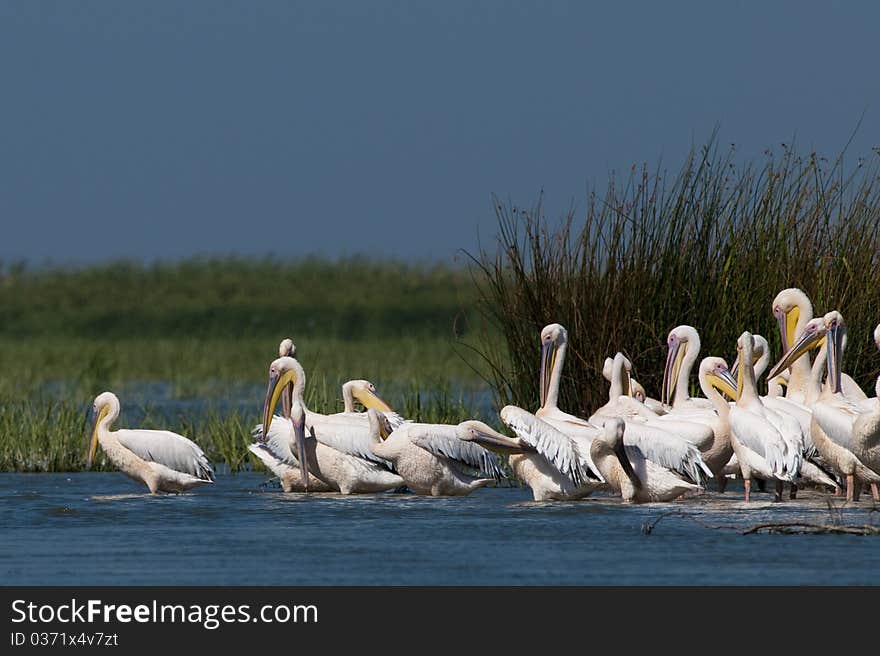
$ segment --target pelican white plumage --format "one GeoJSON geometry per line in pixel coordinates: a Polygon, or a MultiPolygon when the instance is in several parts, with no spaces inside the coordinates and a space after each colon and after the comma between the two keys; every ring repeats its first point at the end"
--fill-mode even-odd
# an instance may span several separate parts
{"type": "Polygon", "coordinates": [[[516,438],[476,433],[463,436],[468,440],[472,440],[490,450],[509,455],[508,463],[517,478],[530,486],[535,501],[582,499],[606,484],[590,459],[588,451],[590,442],[582,435],[577,439],[558,430],[554,426],[523,409],[512,405],[503,407],[499,415],[502,422],[516,434],[516,438]]]}
{"type": "MultiPolygon", "coordinates": [[[[678,411],[674,409],[660,416],[632,397],[631,374],[632,363],[621,353],[617,353],[612,361],[611,374],[611,383],[608,403],[597,410],[590,418],[591,423],[598,424],[604,421],[599,417],[617,416],[636,425],[629,430],[642,434],[642,426],[649,426],[671,434],[674,438],[681,438],[692,444],[701,451],[709,448],[713,441],[713,430],[705,423],[694,421],[695,416],[687,411],[678,411]]],[[[696,417],[712,414],[712,410],[698,409],[696,417]]]]}
{"type": "MultiPolygon", "coordinates": [[[[765,396],[761,396],[761,400],[765,407],[790,416],[797,420],[805,437],[805,449],[808,454],[813,447],[809,438],[811,415],[809,407],[795,400],[771,395],[769,393],[765,396]]],[[[753,333],[754,347],[754,353],[757,359],[753,368],[756,381],[761,377],[768,367],[771,358],[769,342],[762,336],[753,333]]],[[[738,363],[738,358],[731,370],[732,375],[737,375],[738,363]]],[[[775,380],[778,376],[771,379],[775,380]]]]}
{"type": "Polygon", "coordinates": [[[120,414],[120,401],[113,392],[102,392],[94,401],[92,412],[93,424],[87,458],[87,466],[91,467],[99,444],[113,464],[131,478],[144,483],[152,494],[159,492],[181,492],[202,484],[215,482],[213,468],[202,450],[191,440],[179,434],[162,430],[130,429],[109,430],[120,414]]]}
{"type": "MultiPolygon", "coordinates": [[[[589,459],[590,444],[601,432],[600,423],[610,416],[616,416],[609,402],[588,421],[558,409],[558,394],[567,346],[567,331],[559,324],[550,324],[541,330],[541,365],[539,386],[541,406],[535,414],[536,417],[577,442],[584,459],[589,459]]],[[[681,474],[698,484],[704,474],[711,476],[696,446],[662,428],[631,420],[627,424],[625,442],[639,447],[647,458],[660,465],[681,474]]]]}
{"type": "Polygon", "coordinates": [[[856,401],[846,397],[843,391],[839,364],[841,360],[845,333],[845,326],[842,315],[835,310],[807,323],[798,341],[786,352],[770,373],[771,377],[786,367],[794,370],[794,364],[812,348],[825,340],[825,347],[816,358],[805,392],[808,398],[819,396],[811,405],[812,413],[811,432],[812,442],[825,464],[845,478],[847,501],[858,500],[861,483],[869,484],[877,501],[880,478],[880,459],[871,465],[862,458],[872,459],[871,444],[880,438],[880,433],[872,433],[872,422],[880,421],[880,414],[875,411],[870,401],[856,401]],[[827,366],[828,379],[826,389],[820,390],[822,364],[827,366]]]}
{"type": "Polygon", "coordinates": [[[672,500],[688,492],[701,490],[700,486],[686,480],[646,458],[639,447],[625,444],[624,439],[626,424],[621,418],[613,417],[605,420],[602,434],[591,443],[591,457],[609,486],[621,495],[625,502],[630,503],[663,502],[672,500]]]}
{"type": "MultiPolygon", "coordinates": [[[[407,422],[391,432],[385,440],[373,439],[372,450],[375,455],[392,463],[408,488],[417,494],[436,496],[465,496],[478,488],[505,477],[503,467],[493,453],[479,445],[480,440],[507,439],[482,422],[471,420],[455,425],[407,422]],[[470,476],[465,469],[475,470],[486,475],[481,477],[470,476]]],[[[367,414],[372,415],[377,414],[375,409],[368,409],[367,414]]]]}
{"type": "MultiPolygon", "coordinates": [[[[291,395],[286,393],[281,395],[282,407],[282,415],[275,415],[269,428],[269,433],[264,440],[262,436],[262,424],[257,424],[252,433],[253,443],[247,447],[278,478],[284,492],[330,492],[338,489],[307,472],[308,486],[304,483],[302,478],[304,471],[295,455],[288,446],[293,435],[293,426],[290,417],[291,395]]],[[[374,385],[368,380],[349,380],[342,385],[342,393],[344,408],[343,413],[335,413],[325,416],[340,419],[349,419],[365,430],[369,430],[368,415],[363,412],[356,412],[354,402],[358,401],[366,408],[374,408],[380,411],[392,430],[407,421],[392,409],[378,394],[374,385]]],[[[295,344],[290,338],[284,338],[279,345],[279,357],[288,356],[294,358],[297,351],[295,344]]]]}
{"type": "Polygon", "coordinates": [[[260,441],[287,464],[298,463],[301,469],[301,480],[307,480],[309,472],[343,494],[379,492],[403,486],[403,479],[393,471],[389,463],[374,455],[371,448],[376,427],[369,422],[365,427],[362,421],[353,421],[349,418],[315,413],[307,408],[302,397],[305,384],[305,374],[301,365],[296,359],[286,356],[272,362],[269,369],[269,384],[264,409],[260,441]],[[273,412],[284,392],[291,398],[290,417],[293,435],[272,432],[273,412]]]}
{"type": "Polygon", "coordinates": [[[701,343],[698,332],[694,327],[687,325],[680,325],[671,330],[667,337],[668,353],[664,370],[661,399],[664,404],[680,410],[688,408],[713,409],[713,403],[707,399],[690,397],[688,391],[690,373],[699,356],[701,343]]]}
{"type": "MultiPolygon", "coordinates": [[[[645,388],[634,378],[630,376],[629,381],[630,389],[632,397],[643,404],[659,416],[667,414],[667,407],[659,400],[648,397],[645,388]]],[[[615,383],[612,376],[614,368],[614,359],[611,357],[606,357],[603,366],[602,376],[613,386],[615,383]]]]}
{"type": "Polygon", "coordinates": [[[782,501],[782,482],[793,483],[800,469],[803,447],[802,437],[794,420],[789,417],[790,423],[782,416],[764,406],[757,392],[754,370],[754,341],[750,332],[744,332],[737,341],[737,349],[740,362],[737,374],[737,399],[729,414],[732,444],[740,467],[745,489],[745,500],[750,501],[751,480],[755,478],[777,481],[777,500],[782,501]],[[792,429],[798,431],[796,436],[792,429]]]}

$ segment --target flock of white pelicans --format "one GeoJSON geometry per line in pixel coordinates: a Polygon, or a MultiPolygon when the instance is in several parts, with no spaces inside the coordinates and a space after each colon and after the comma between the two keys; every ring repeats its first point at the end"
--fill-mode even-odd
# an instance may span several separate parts
{"type": "MultiPolygon", "coordinates": [[[[766,339],[745,331],[738,339],[732,368],[720,357],[703,357],[697,371],[702,398],[689,396],[689,379],[700,353],[699,333],[688,325],[671,330],[660,400],[649,398],[631,374],[631,363],[620,353],[606,360],[603,374],[610,384],[609,401],[584,420],[557,407],[568,333],[557,323],[541,330],[539,406],[534,412],[509,404],[500,411],[500,420],[515,436],[504,435],[476,419],[455,425],[416,423],[397,415],[367,380],[350,380],[343,387],[344,412],[323,415],[309,409],[302,398],[307,379],[290,340],[281,342],[280,357],[271,363],[262,423],[255,428],[250,449],[278,478],[287,492],[373,493],[405,487],[419,495],[465,495],[510,473],[531,488],[535,501],[580,499],[598,490],[608,490],[630,503],[669,501],[702,490],[708,478],[715,478],[721,492],[732,475],[742,477],[746,502],[750,499],[753,479],[763,489],[768,481],[775,485],[775,500],[782,501],[786,482],[794,499],[799,486],[826,489],[857,502],[863,486],[869,487],[875,501],[880,501],[880,377],[871,399],[840,368],[847,337],[843,317],[836,310],[814,319],[811,302],[800,289],[786,289],[776,296],[771,308],[778,322],[784,354],[767,373],[771,353],[766,339]],[[759,381],[766,372],[767,395],[759,393],[759,381]],[[507,469],[498,456],[507,455],[507,469]],[[355,400],[366,410],[356,412],[355,400]]],[[[181,491],[214,480],[213,469],[201,449],[193,441],[172,432],[147,430],[110,430],[121,409],[116,395],[106,391],[94,400],[94,422],[88,454],[90,466],[99,443],[118,469],[147,485],[151,493],[181,491]]],[[[879,325],[873,335],[880,349],[879,325]]]]}

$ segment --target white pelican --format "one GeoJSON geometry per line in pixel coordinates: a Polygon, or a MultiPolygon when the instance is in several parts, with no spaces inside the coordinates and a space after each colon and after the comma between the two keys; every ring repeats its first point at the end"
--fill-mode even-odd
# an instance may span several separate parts
{"type": "MultiPolygon", "coordinates": [[[[407,422],[391,432],[385,440],[373,439],[372,450],[375,455],[392,463],[408,488],[417,494],[436,496],[465,496],[478,488],[505,477],[503,469],[494,454],[479,445],[480,440],[507,439],[482,422],[471,420],[455,425],[415,423],[407,422]],[[467,474],[465,468],[485,473],[485,477],[474,477],[467,474]]],[[[376,410],[370,408],[367,413],[372,416],[377,414],[376,410]]]]}
{"type": "MultiPolygon", "coordinates": [[[[562,411],[558,407],[558,394],[567,346],[567,331],[560,324],[550,324],[541,331],[542,352],[539,389],[541,405],[535,416],[578,443],[579,450],[585,459],[589,458],[590,443],[602,432],[598,425],[562,411]]],[[[633,444],[639,447],[647,458],[662,466],[677,472],[698,483],[703,473],[711,475],[696,446],[666,430],[641,421],[629,420],[624,440],[627,445],[633,444]]],[[[599,423],[609,416],[616,416],[607,404],[594,416],[599,423]],[[603,409],[610,414],[602,415],[603,409]]]]}
{"type": "Polygon", "coordinates": [[[103,392],[94,401],[92,418],[93,424],[87,458],[87,466],[91,467],[97,449],[98,443],[116,467],[133,479],[144,483],[153,495],[159,492],[180,492],[202,484],[214,482],[214,473],[211,465],[202,450],[190,439],[170,431],[137,429],[109,430],[120,414],[120,403],[116,395],[110,392],[103,392]]]}
{"type": "Polygon", "coordinates": [[[517,438],[507,438],[499,434],[473,433],[461,436],[465,440],[473,441],[490,450],[509,455],[509,465],[516,477],[531,488],[534,501],[581,499],[604,486],[604,481],[589,458],[589,441],[577,440],[563,433],[526,410],[509,404],[502,409],[499,415],[503,423],[517,434],[517,438]]]}
{"type": "Polygon", "coordinates": [[[375,427],[344,417],[314,413],[306,407],[302,397],[305,384],[305,374],[297,359],[286,356],[272,362],[269,369],[269,382],[263,416],[261,442],[269,447],[273,454],[281,455],[288,464],[298,463],[301,469],[301,480],[307,480],[309,472],[343,494],[379,492],[403,486],[403,479],[391,470],[390,464],[375,456],[371,449],[375,427]],[[291,399],[292,443],[291,436],[272,432],[273,412],[283,392],[289,394],[291,399]]]}
{"type": "Polygon", "coordinates": [[[691,398],[688,393],[689,377],[692,369],[698,358],[701,344],[697,330],[691,326],[681,325],[670,331],[667,338],[668,353],[664,371],[661,398],[662,403],[677,409],[696,408],[711,410],[714,406],[709,399],[691,398]]]}
{"type": "MultiPolygon", "coordinates": [[[[288,446],[293,437],[293,426],[289,418],[290,412],[291,395],[286,393],[281,395],[282,407],[282,416],[274,415],[266,440],[262,439],[262,424],[257,424],[252,433],[253,443],[247,447],[279,480],[282,488],[285,492],[332,492],[338,489],[307,472],[308,486],[303,483],[303,467],[288,446]]],[[[339,417],[346,416],[368,429],[367,414],[355,412],[354,399],[360,401],[365,408],[374,407],[382,412],[393,428],[406,421],[396,413],[379,397],[373,384],[365,380],[351,380],[343,384],[342,389],[343,400],[345,408],[343,413],[335,413],[330,417],[339,417]]],[[[295,357],[296,347],[292,339],[286,338],[279,344],[279,357],[295,357]]]]}
{"type": "Polygon", "coordinates": [[[877,501],[877,485],[880,481],[880,462],[876,462],[875,469],[862,459],[871,456],[870,446],[872,438],[876,446],[877,432],[871,435],[870,422],[880,419],[870,408],[870,403],[854,401],[843,393],[839,366],[845,330],[843,319],[839,312],[833,311],[807,323],[799,341],[793,345],[771,372],[771,376],[783,368],[790,367],[814,346],[825,340],[826,348],[817,356],[806,392],[815,396],[821,383],[821,365],[827,365],[828,384],[812,405],[811,435],[813,444],[825,463],[846,479],[846,497],[848,502],[858,500],[861,483],[868,483],[877,501]]]}
{"type": "MultiPolygon", "coordinates": [[[[645,388],[634,378],[630,376],[629,381],[630,389],[632,397],[642,403],[652,411],[658,415],[663,415],[667,413],[667,408],[658,400],[648,397],[645,388]]],[[[612,374],[614,367],[614,359],[606,356],[603,366],[602,376],[613,385],[615,384],[612,374]]]]}
{"type": "MultiPolygon", "coordinates": [[[[762,403],[767,407],[795,418],[798,422],[804,435],[806,451],[810,453],[812,446],[809,437],[811,414],[810,409],[804,404],[791,399],[782,398],[778,395],[770,395],[768,390],[768,395],[761,397],[762,403]]],[[[770,350],[768,341],[762,336],[753,333],[754,345],[754,353],[758,358],[753,367],[756,381],[762,376],[770,362],[770,350]]],[[[738,367],[738,359],[734,363],[731,373],[736,376],[738,367]]],[[[777,376],[769,380],[777,380],[777,376]]]]}
{"type": "MultiPolygon", "coordinates": [[[[600,425],[605,417],[616,416],[638,425],[631,429],[641,435],[642,426],[649,426],[669,433],[674,437],[681,438],[694,445],[701,451],[710,448],[713,441],[713,430],[704,423],[694,420],[695,416],[688,411],[678,412],[673,408],[664,415],[658,415],[649,408],[631,397],[631,363],[623,354],[617,353],[612,361],[611,374],[611,383],[608,403],[596,411],[590,418],[591,423],[600,425]]],[[[710,410],[698,410],[697,418],[713,412],[710,410]]]]}
{"type": "Polygon", "coordinates": [[[722,492],[725,485],[724,469],[733,455],[733,448],[730,438],[729,416],[731,405],[722,397],[721,392],[733,399],[737,398],[736,383],[725,361],[718,357],[706,357],[701,361],[698,373],[699,386],[705,397],[713,403],[714,411],[705,419],[713,430],[713,441],[709,447],[701,451],[703,459],[717,481],[722,492]]]}
{"type": "MultiPolygon", "coordinates": [[[[342,386],[343,413],[335,413],[331,416],[349,415],[349,418],[362,421],[366,426],[367,418],[366,413],[357,412],[355,406],[355,400],[359,401],[365,409],[374,408],[381,412],[389,422],[392,428],[396,428],[407,420],[394,411],[377,393],[375,385],[368,380],[359,379],[346,381],[342,386]]],[[[290,338],[286,338],[279,344],[279,357],[296,357],[296,346],[290,338]]],[[[282,404],[289,403],[289,395],[282,395],[282,404]]],[[[289,414],[285,405],[284,410],[285,414],[289,414]]]]}
{"type": "MultiPolygon", "coordinates": [[[[799,340],[806,325],[813,317],[813,306],[806,294],[798,288],[789,288],[778,293],[773,302],[773,313],[778,322],[783,352],[787,352],[799,340]]],[[[793,361],[789,382],[786,392],[786,398],[802,403],[806,401],[806,389],[810,376],[810,361],[808,357],[793,361]]],[[[854,380],[845,373],[841,373],[843,394],[855,400],[865,400],[867,396],[854,380]]]]}
{"type": "Polygon", "coordinates": [[[737,399],[729,414],[732,444],[740,467],[745,489],[745,500],[750,501],[751,478],[777,481],[776,499],[782,501],[782,482],[793,483],[800,469],[803,446],[802,437],[794,419],[780,415],[764,406],[757,392],[753,366],[754,360],[754,341],[750,332],[744,332],[737,341],[738,356],[740,363],[737,374],[737,399]]]}
{"type": "MultiPolygon", "coordinates": [[[[258,439],[261,433],[261,426],[258,425],[254,432],[253,436],[257,441],[247,446],[249,451],[259,458],[265,467],[278,478],[284,492],[332,492],[336,489],[319,479],[312,474],[307,472],[308,485],[303,483],[301,467],[299,461],[291,454],[286,461],[273,452],[270,446],[272,440],[265,444],[258,439]]],[[[271,430],[275,430],[275,424],[279,422],[280,417],[276,417],[271,430]]],[[[292,425],[287,419],[287,426],[292,430],[292,425]]]]}
{"type": "Polygon", "coordinates": [[[619,418],[610,418],[605,420],[603,433],[593,441],[590,448],[592,459],[610,487],[621,495],[625,502],[630,503],[663,502],[672,500],[688,492],[700,490],[700,486],[687,481],[665,468],[658,465],[647,459],[638,447],[624,444],[625,422],[619,418]]]}

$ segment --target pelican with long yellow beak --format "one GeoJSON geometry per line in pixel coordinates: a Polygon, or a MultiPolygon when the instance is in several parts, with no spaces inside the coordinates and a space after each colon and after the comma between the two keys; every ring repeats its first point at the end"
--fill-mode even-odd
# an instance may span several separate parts
{"type": "Polygon", "coordinates": [[[400,487],[404,484],[403,479],[392,470],[391,464],[372,453],[371,445],[375,438],[376,428],[371,421],[365,426],[363,422],[337,415],[325,415],[308,410],[304,402],[305,372],[297,360],[287,355],[274,360],[269,367],[269,382],[263,412],[263,419],[260,439],[275,455],[283,455],[287,464],[298,463],[301,473],[301,480],[307,481],[309,472],[342,494],[379,492],[400,487]],[[284,435],[272,432],[273,413],[284,393],[290,396],[290,409],[291,433],[284,435]]]}
{"type": "Polygon", "coordinates": [[[701,344],[698,332],[694,327],[687,325],[680,325],[670,331],[667,338],[668,353],[664,371],[661,395],[661,400],[663,404],[679,410],[690,409],[702,409],[711,410],[714,406],[710,400],[703,398],[690,398],[688,389],[690,373],[699,356],[701,344]]]}
{"type": "MultiPolygon", "coordinates": [[[[602,433],[601,423],[610,416],[617,416],[611,406],[611,400],[588,420],[563,412],[558,406],[558,395],[567,347],[568,334],[565,328],[559,324],[549,324],[542,329],[540,337],[541,345],[541,361],[539,387],[541,407],[534,413],[536,418],[577,442],[581,457],[588,462],[591,442],[602,433]]],[[[626,419],[625,442],[639,447],[647,458],[660,465],[683,475],[698,484],[702,477],[711,475],[695,445],[671,432],[673,427],[662,427],[633,419],[626,419]]],[[[631,377],[620,356],[612,367],[612,376],[619,381],[612,383],[612,389],[622,391],[618,401],[632,392],[629,383],[631,377]]],[[[711,439],[711,431],[699,429],[703,439],[711,439]]],[[[628,404],[627,414],[633,408],[628,404]]],[[[644,406],[631,399],[635,405],[644,406]]]]}
{"type": "Polygon", "coordinates": [[[770,372],[770,378],[787,367],[794,371],[792,365],[824,340],[825,348],[820,351],[813,365],[811,379],[806,387],[808,395],[816,398],[811,405],[812,414],[811,435],[813,445],[821,456],[824,463],[845,478],[847,502],[858,500],[861,484],[866,483],[871,486],[875,500],[879,500],[880,467],[880,412],[868,402],[848,398],[843,390],[840,370],[845,334],[845,326],[842,315],[835,310],[823,316],[807,322],[799,340],[788,350],[770,372]],[[822,368],[827,368],[827,385],[821,389],[822,368]]]}
{"type": "MultiPolygon", "coordinates": [[[[790,288],[782,291],[773,299],[772,310],[778,323],[783,353],[787,352],[799,341],[806,326],[813,318],[813,307],[811,301],[803,291],[797,288],[790,288]]],[[[791,372],[786,391],[786,398],[804,404],[806,400],[807,390],[811,376],[810,357],[804,357],[806,351],[790,363],[791,372]]],[[[855,400],[865,400],[867,396],[857,383],[848,375],[841,371],[841,384],[843,395],[855,400]]],[[[778,369],[776,375],[783,370],[778,369]]]]}
{"type": "Polygon", "coordinates": [[[163,430],[129,429],[109,430],[120,415],[120,403],[116,395],[110,392],[104,392],[95,399],[92,411],[92,428],[87,457],[87,467],[92,466],[99,444],[106,455],[117,468],[131,478],[144,483],[152,495],[161,492],[181,492],[202,484],[215,482],[213,468],[202,450],[191,440],[181,435],[163,430]]]}

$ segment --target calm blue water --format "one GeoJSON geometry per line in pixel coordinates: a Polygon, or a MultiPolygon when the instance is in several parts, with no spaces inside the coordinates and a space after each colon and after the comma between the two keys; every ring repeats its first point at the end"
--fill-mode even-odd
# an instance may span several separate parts
{"type": "MultiPolygon", "coordinates": [[[[614,498],[597,497],[579,502],[537,504],[530,501],[529,490],[517,488],[483,489],[466,498],[438,499],[392,494],[364,496],[292,495],[266,485],[263,474],[222,475],[215,485],[182,495],[152,497],[119,473],[0,474],[0,582],[6,584],[334,585],[349,584],[880,584],[880,539],[874,537],[753,535],[706,529],[683,517],[666,517],[649,536],[642,533],[643,524],[674,508],[710,524],[750,525],[758,522],[806,519],[823,523],[829,517],[824,494],[804,494],[796,501],[773,505],[766,494],[746,507],[735,486],[725,495],[712,494],[673,504],[624,507],[614,498]]],[[[871,501],[863,499],[858,507],[843,511],[847,523],[868,523],[871,501]]]]}

